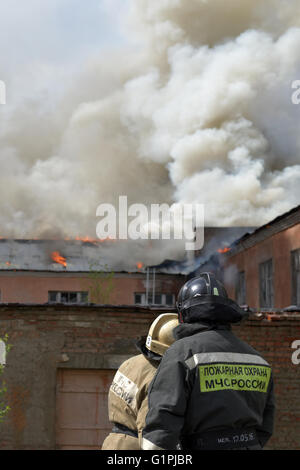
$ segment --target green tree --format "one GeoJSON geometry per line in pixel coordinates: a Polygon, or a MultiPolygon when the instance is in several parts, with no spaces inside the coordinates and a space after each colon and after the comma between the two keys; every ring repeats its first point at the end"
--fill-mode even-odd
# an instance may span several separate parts
{"type": "Polygon", "coordinates": [[[90,299],[92,303],[100,304],[98,303],[108,304],[110,301],[111,295],[114,289],[113,280],[114,276],[114,272],[110,271],[109,270],[107,265],[102,265],[96,262],[90,264],[90,271],[88,275],[88,282],[84,284],[88,287],[90,294],[90,299]]]}

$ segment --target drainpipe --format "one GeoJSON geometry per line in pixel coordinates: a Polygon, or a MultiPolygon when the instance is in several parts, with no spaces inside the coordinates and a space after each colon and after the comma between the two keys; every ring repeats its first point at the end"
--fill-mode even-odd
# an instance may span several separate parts
{"type": "Polygon", "coordinates": [[[152,304],[156,303],[155,302],[155,278],[156,272],[154,267],[153,270],[153,279],[152,294],[152,304]]]}

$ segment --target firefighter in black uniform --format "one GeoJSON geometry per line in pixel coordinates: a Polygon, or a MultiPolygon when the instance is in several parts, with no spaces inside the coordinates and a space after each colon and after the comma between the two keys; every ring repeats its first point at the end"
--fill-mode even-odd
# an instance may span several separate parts
{"type": "Polygon", "coordinates": [[[212,273],[204,273],[184,284],[179,293],[177,303],[180,324],[172,331],[177,341],[166,352],[161,362],[156,375],[150,386],[148,397],[148,411],[142,437],[142,450],[167,450],[179,448],[186,450],[206,450],[261,449],[272,435],[275,409],[272,372],[269,364],[257,351],[234,335],[231,330],[231,324],[239,322],[249,315],[233,301],[229,299],[222,283],[218,281],[212,273]]]}

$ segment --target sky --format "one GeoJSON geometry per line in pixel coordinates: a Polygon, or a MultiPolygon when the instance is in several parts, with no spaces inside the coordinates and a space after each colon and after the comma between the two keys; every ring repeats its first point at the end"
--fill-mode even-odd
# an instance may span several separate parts
{"type": "Polygon", "coordinates": [[[108,8],[108,3],[102,0],[89,0],[85,2],[78,0],[27,0],[23,2],[16,0],[0,0],[0,36],[1,60],[13,66],[19,63],[29,62],[37,60],[60,62],[71,60],[81,55],[108,45],[115,45],[125,40],[121,36],[117,17],[113,18],[111,9],[108,8]]]}
{"type": "Polygon", "coordinates": [[[30,93],[30,89],[38,85],[43,88],[43,81],[51,80],[63,70],[75,68],[85,63],[89,58],[100,54],[104,48],[118,47],[126,43],[126,36],[121,32],[120,21],[126,9],[126,0],[120,3],[113,0],[89,0],[85,2],[78,0],[0,0],[0,77],[11,90],[10,98],[18,97],[18,92],[14,88],[17,84],[19,93],[30,93]],[[24,87],[19,84],[23,81],[24,87]]]}

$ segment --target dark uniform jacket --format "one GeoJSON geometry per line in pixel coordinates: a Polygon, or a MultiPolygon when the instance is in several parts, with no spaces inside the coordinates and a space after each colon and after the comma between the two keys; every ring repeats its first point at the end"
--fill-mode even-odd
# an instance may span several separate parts
{"type": "Polygon", "coordinates": [[[141,441],[141,433],[145,423],[145,419],[148,409],[148,403],[147,399],[148,387],[152,380],[162,357],[148,350],[145,346],[145,338],[142,338],[137,344],[137,349],[142,353],[132,357],[122,364],[115,375],[109,391],[108,400],[109,419],[113,426],[112,432],[106,438],[102,446],[102,450],[139,450],[141,441]]]}
{"type": "Polygon", "coordinates": [[[273,432],[274,408],[273,380],[270,366],[258,352],[233,334],[229,325],[220,326],[196,323],[182,323],[173,332],[177,340],[164,355],[148,393],[149,409],[146,419],[146,425],[143,431],[142,448],[146,450],[173,449],[180,445],[182,449],[217,449],[256,448],[263,447],[273,432]]]}

